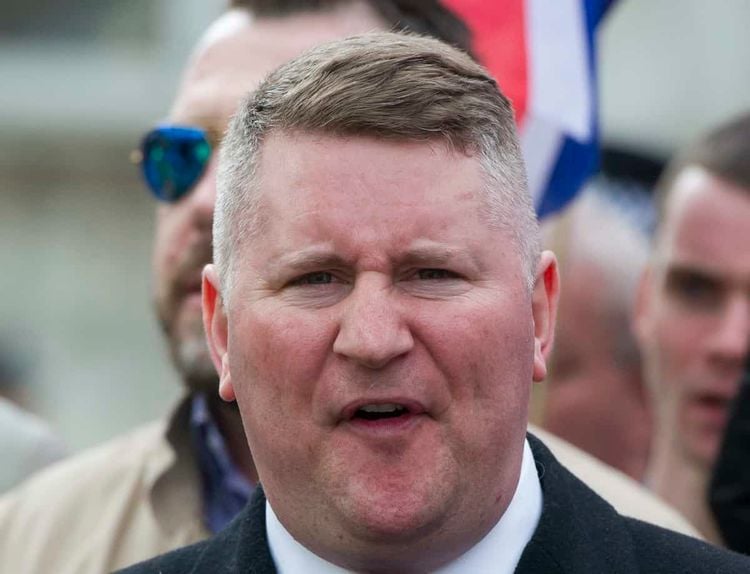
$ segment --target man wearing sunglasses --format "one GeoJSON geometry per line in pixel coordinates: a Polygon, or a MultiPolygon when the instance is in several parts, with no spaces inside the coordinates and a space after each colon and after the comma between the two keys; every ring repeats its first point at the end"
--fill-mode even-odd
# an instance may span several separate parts
{"type": "MultiPolygon", "coordinates": [[[[211,257],[211,229],[215,195],[216,146],[241,97],[256,87],[267,72],[315,44],[372,30],[400,27],[435,36],[466,49],[469,37],[463,24],[436,2],[391,1],[236,0],[232,9],[209,28],[188,65],[167,121],[146,134],[140,150],[144,178],[158,202],[153,264],[156,308],[175,364],[186,385],[185,397],[166,423],[149,426],[72,459],[14,492],[0,504],[0,572],[107,572],[203,538],[221,529],[242,508],[254,487],[256,474],[236,407],[217,399],[218,379],[208,353],[201,322],[200,272],[211,257]]],[[[623,511],[678,529],[689,530],[681,519],[628,482],[575,449],[544,435],[545,441],[569,467],[608,499],[619,503],[623,511]]]]}

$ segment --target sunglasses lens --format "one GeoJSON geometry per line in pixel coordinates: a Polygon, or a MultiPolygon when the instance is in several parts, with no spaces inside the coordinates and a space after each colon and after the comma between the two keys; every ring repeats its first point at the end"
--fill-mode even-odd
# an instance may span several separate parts
{"type": "Polygon", "coordinates": [[[158,127],[147,134],[141,146],[142,158],[142,170],[149,187],[157,199],[167,202],[174,202],[186,195],[200,178],[210,158],[211,148],[204,131],[198,128],[178,127],[158,127]]]}

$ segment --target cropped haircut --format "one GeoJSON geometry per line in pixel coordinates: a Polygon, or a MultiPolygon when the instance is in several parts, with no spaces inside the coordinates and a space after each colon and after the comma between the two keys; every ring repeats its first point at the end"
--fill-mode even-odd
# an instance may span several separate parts
{"type": "MultiPolygon", "coordinates": [[[[374,10],[393,31],[408,31],[422,35],[431,36],[471,54],[471,33],[464,22],[438,0],[364,0],[374,10]]],[[[230,7],[247,9],[259,17],[283,17],[302,12],[321,12],[334,9],[341,5],[350,4],[354,0],[231,0],[230,7]]]]}
{"type": "Polygon", "coordinates": [[[666,168],[656,187],[655,195],[657,210],[657,227],[662,223],[666,215],[667,203],[676,179],[686,167],[694,166],[702,168],[714,175],[746,190],[750,199],[750,111],[725,123],[710,132],[676,155],[666,168]]]}
{"type": "Polygon", "coordinates": [[[241,105],[231,124],[223,143],[217,181],[217,200],[214,221],[214,257],[227,305],[232,280],[233,258],[247,239],[266,225],[260,209],[256,177],[262,144],[269,133],[305,133],[343,137],[370,137],[385,141],[442,143],[452,151],[478,157],[485,181],[483,216],[491,227],[508,231],[518,250],[529,290],[533,285],[539,253],[538,225],[526,182],[526,178],[511,105],[501,93],[494,79],[468,55],[435,39],[400,33],[371,33],[319,46],[274,70],[241,105]]]}

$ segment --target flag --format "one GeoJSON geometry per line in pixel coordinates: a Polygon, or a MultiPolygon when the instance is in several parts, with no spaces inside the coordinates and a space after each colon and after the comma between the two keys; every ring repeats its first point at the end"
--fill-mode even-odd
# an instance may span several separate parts
{"type": "Polygon", "coordinates": [[[588,177],[597,169],[599,156],[598,112],[596,82],[595,31],[613,0],[443,0],[444,4],[463,20],[472,31],[472,46],[474,53],[496,78],[503,92],[513,102],[532,196],[539,216],[544,217],[561,209],[579,190],[588,177]]]}

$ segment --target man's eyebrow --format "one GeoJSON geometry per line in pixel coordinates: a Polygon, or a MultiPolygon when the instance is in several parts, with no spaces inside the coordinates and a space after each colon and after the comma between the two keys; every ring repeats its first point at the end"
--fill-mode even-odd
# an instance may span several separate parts
{"type": "Polygon", "coordinates": [[[312,268],[338,268],[346,266],[348,263],[340,256],[325,247],[311,247],[306,249],[284,254],[270,261],[269,268],[272,274],[287,273],[291,272],[308,270],[312,268]]]}
{"type": "Polygon", "coordinates": [[[417,266],[422,265],[430,266],[441,265],[453,262],[458,262],[471,265],[479,269],[480,267],[479,262],[475,256],[471,251],[441,244],[429,244],[425,245],[416,245],[408,249],[400,259],[399,261],[401,265],[413,265],[417,266]]]}
{"type": "MultiPolygon", "coordinates": [[[[315,246],[282,255],[269,261],[268,268],[272,275],[280,275],[320,268],[338,269],[352,267],[353,263],[336,253],[326,246],[315,246]]],[[[478,270],[482,267],[471,251],[446,245],[429,243],[425,245],[416,245],[409,248],[394,261],[397,266],[418,266],[433,267],[451,263],[459,263],[470,266],[478,270]]]]}
{"type": "Polygon", "coordinates": [[[677,281],[689,279],[696,279],[704,281],[719,283],[722,279],[721,274],[702,267],[696,267],[686,263],[672,263],[666,270],[666,276],[668,280],[677,281]]]}
{"type": "Polygon", "coordinates": [[[667,274],[678,276],[704,276],[709,277],[712,275],[710,271],[701,268],[697,268],[686,264],[678,263],[672,263],[667,269],[667,274]]]}

